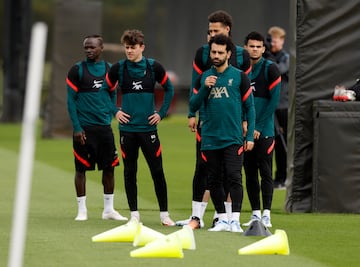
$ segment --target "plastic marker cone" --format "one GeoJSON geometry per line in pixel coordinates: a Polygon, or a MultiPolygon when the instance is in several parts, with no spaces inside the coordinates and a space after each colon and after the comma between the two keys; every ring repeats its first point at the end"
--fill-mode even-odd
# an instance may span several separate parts
{"type": "Polygon", "coordinates": [[[166,236],[170,237],[173,236],[177,236],[179,239],[181,243],[182,248],[184,249],[195,250],[196,248],[195,240],[194,236],[193,229],[187,225],[184,225],[182,229],[168,235],[166,236]]]}
{"type": "Polygon", "coordinates": [[[262,222],[258,220],[256,220],[252,222],[243,234],[245,236],[268,236],[272,235],[270,231],[266,228],[262,222]]]}
{"type": "Polygon", "coordinates": [[[92,237],[92,241],[95,242],[133,242],[135,234],[138,228],[138,224],[137,220],[133,219],[135,220],[131,220],[125,224],[112,229],[99,234],[92,237]]]}
{"type": "Polygon", "coordinates": [[[177,235],[167,236],[157,239],[147,244],[143,247],[137,249],[130,252],[130,257],[141,258],[183,258],[184,256],[182,249],[181,243],[177,235]]]}
{"type": "Polygon", "coordinates": [[[286,255],[290,255],[288,240],[285,230],[281,230],[277,229],[273,235],[263,238],[263,239],[249,245],[238,250],[238,254],[241,255],[267,255],[271,254],[286,255]]]}
{"type": "Polygon", "coordinates": [[[133,245],[134,247],[139,246],[143,246],[150,242],[159,238],[161,238],[165,237],[165,235],[150,228],[145,226],[141,223],[139,223],[138,226],[137,230],[134,237],[133,245]]]}

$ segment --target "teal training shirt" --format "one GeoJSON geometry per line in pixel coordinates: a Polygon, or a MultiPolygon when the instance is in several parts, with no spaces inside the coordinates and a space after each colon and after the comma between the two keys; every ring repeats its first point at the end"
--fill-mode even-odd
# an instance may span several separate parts
{"type": "Polygon", "coordinates": [[[255,123],[255,115],[254,102],[249,80],[246,74],[240,70],[230,65],[223,73],[218,73],[214,67],[206,71],[199,77],[195,87],[199,88],[198,93],[193,95],[190,99],[190,112],[196,112],[203,106],[203,118],[202,133],[201,150],[214,150],[223,148],[235,144],[243,145],[244,141],[242,126],[242,113],[245,112],[248,120],[248,133],[246,137],[246,141],[253,141],[253,134],[255,123]],[[205,78],[211,75],[218,76],[215,86],[209,88],[204,86],[205,78]]]}
{"type": "MultiPolygon", "coordinates": [[[[189,99],[194,93],[195,83],[198,77],[205,71],[211,68],[212,64],[210,57],[210,48],[208,44],[205,44],[199,48],[196,52],[194,60],[192,66],[192,78],[189,99]]],[[[250,56],[248,52],[242,47],[235,45],[231,46],[231,55],[229,60],[229,64],[243,71],[247,74],[249,73],[251,69],[250,60],[250,56]]],[[[200,122],[202,119],[202,114],[203,108],[200,108],[198,113],[200,122]]],[[[195,117],[197,114],[189,112],[187,117],[195,117]]]]}
{"type": "Polygon", "coordinates": [[[122,60],[114,64],[109,71],[107,77],[106,82],[101,90],[105,96],[108,91],[118,90],[121,95],[121,107],[109,104],[110,111],[114,116],[118,111],[120,107],[124,113],[130,114],[130,119],[129,123],[123,124],[119,124],[120,131],[135,132],[146,132],[153,131],[157,129],[156,125],[149,125],[148,117],[157,112],[161,118],[165,117],[170,106],[174,93],[174,88],[165,70],[161,64],[154,60],[143,57],[141,61],[137,62],[132,62],[128,60],[122,60]],[[155,110],[155,100],[154,91],[156,82],[160,84],[164,90],[164,97],[163,102],[159,110],[155,110]]]}
{"type": "MultiPolygon", "coordinates": [[[[99,92],[105,77],[107,71],[110,67],[110,64],[102,60],[97,62],[86,60],[85,61],[77,62],[69,71],[66,79],[67,95],[67,107],[70,118],[72,122],[74,132],[81,132],[84,126],[105,125],[111,125],[112,115],[105,105],[99,92]]],[[[111,92],[108,98],[115,102],[115,95],[111,92]]]]}
{"type": "Polygon", "coordinates": [[[257,63],[252,66],[252,69],[249,75],[251,82],[253,90],[254,99],[256,114],[256,121],[255,130],[259,131],[261,137],[272,137],[275,135],[274,128],[274,114],[278,104],[280,98],[281,82],[281,76],[279,71],[276,65],[271,61],[264,58],[261,58],[257,63]]]}

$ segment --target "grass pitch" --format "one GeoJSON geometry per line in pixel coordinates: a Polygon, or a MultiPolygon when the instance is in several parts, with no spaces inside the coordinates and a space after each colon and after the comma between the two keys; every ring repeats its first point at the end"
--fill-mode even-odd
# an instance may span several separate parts
{"type": "MultiPolygon", "coordinates": [[[[36,156],[34,168],[24,261],[24,266],[135,266],[175,266],[292,266],[359,266],[360,258],[360,218],[358,214],[288,214],[283,211],[285,191],[276,190],[274,194],[271,233],[278,229],[285,230],[289,240],[290,256],[273,255],[265,256],[239,256],[237,250],[262,238],[248,237],[233,233],[215,233],[207,231],[214,211],[212,204],[209,204],[205,217],[206,228],[195,231],[196,250],[184,250],[184,259],[139,259],[130,257],[130,252],[135,249],[131,243],[93,243],[90,237],[121,225],[115,221],[105,221],[101,219],[103,203],[100,172],[88,172],[87,189],[87,200],[89,220],[84,222],[75,222],[76,210],[75,191],[73,183],[74,170],[71,143],[71,139],[62,139],[48,140],[38,137],[36,148],[36,156]]],[[[191,191],[195,152],[195,138],[187,127],[187,120],[185,116],[174,115],[159,124],[159,134],[163,148],[164,167],[168,185],[169,211],[174,220],[184,219],[191,215],[191,191]]],[[[21,125],[0,124],[0,148],[1,168],[0,191],[0,266],[7,266],[17,171],[18,154],[21,125]]],[[[138,181],[139,206],[142,222],[147,226],[167,235],[181,228],[164,227],[160,225],[158,208],[149,172],[142,155],[139,160],[138,181]]],[[[116,169],[115,207],[124,215],[129,216],[122,178],[122,165],[116,169]]],[[[247,221],[250,216],[250,206],[245,192],[241,222],[247,221]]],[[[118,145],[118,133],[114,123],[116,141],[118,145]]]]}

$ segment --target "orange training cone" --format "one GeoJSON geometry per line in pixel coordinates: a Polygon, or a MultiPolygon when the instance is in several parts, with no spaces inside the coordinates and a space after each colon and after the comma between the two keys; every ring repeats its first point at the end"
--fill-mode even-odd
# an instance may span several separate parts
{"type": "Polygon", "coordinates": [[[290,255],[288,240],[285,230],[281,230],[277,229],[273,235],[263,238],[263,239],[249,245],[238,250],[238,254],[241,255],[267,255],[271,254],[284,255],[290,255]]]}
{"type": "Polygon", "coordinates": [[[139,246],[143,246],[150,242],[159,238],[165,237],[165,235],[150,228],[145,226],[141,223],[139,223],[137,230],[134,237],[133,245],[134,247],[139,246]]]}
{"type": "Polygon", "coordinates": [[[131,220],[125,224],[112,229],[99,234],[92,237],[92,241],[95,242],[133,242],[135,234],[138,228],[138,224],[137,220],[131,220]]]}
{"type": "Polygon", "coordinates": [[[130,257],[141,258],[183,258],[184,256],[182,249],[181,243],[177,235],[173,235],[171,236],[166,236],[162,238],[157,239],[147,244],[143,247],[137,249],[130,252],[130,257]]]}
{"type": "Polygon", "coordinates": [[[182,229],[168,235],[166,236],[170,236],[177,235],[181,243],[183,249],[195,250],[196,248],[195,240],[194,236],[193,229],[187,225],[184,225],[182,229]]]}

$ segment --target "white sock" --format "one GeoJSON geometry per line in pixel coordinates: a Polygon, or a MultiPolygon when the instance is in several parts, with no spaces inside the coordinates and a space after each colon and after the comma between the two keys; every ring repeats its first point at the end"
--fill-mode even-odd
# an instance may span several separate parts
{"type": "Polygon", "coordinates": [[[197,201],[193,201],[191,204],[192,209],[192,213],[191,216],[195,216],[199,218],[200,220],[201,216],[201,202],[197,201]]]}
{"type": "Polygon", "coordinates": [[[140,216],[139,211],[131,211],[130,214],[131,219],[132,218],[136,218],[139,223],[140,221],[140,216]]]}
{"type": "Polygon", "coordinates": [[[115,194],[104,194],[104,212],[110,212],[114,211],[113,203],[114,195],[115,194]]]}
{"type": "Polygon", "coordinates": [[[169,212],[167,211],[161,211],[160,214],[160,219],[162,220],[167,217],[169,217],[169,212]]]}
{"type": "Polygon", "coordinates": [[[261,210],[253,210],[252,214],[258,216],[256,217],[261,218],[261,210]]]}
{"type": "Polygon", "coordinates": [[[218,215],[219,221],[223,221],[228,222],[228,217],[226,213],[218,213],[218,215]]]}
{"type": "Polygon", "coordinates": [[[270,218],[270,210],[268,209],[264,209],[263,214],[263,216],[266,216],[270,218]]]}
{"type": "Polygon", "coordinates": [[[77,197],[78,209],[78,213],[85,213],[87,212],[86,201],[86,196],[81,196],[83,197],[77,197]]]}
{"type": "Polygon", "coordinates": [[[201,215],[200,219],[202,220],[208,204],[208,202],[203,202],[205,201],[201,202],[201,208],[200,217],[201,215]]]}
{"type": "Polygon", "coordinates": [[[228,221],[232,222],[230,221],[235,221],[240,222],[240,212],[232,212],[232,215],[230,220],[228,221]]]}
{"type": "Polygon", "coordinates": [[[231,221],[232,217],[232,202],[224,202],[225,208],[226,214],[227,212],[228,220],[231,221]]]}

